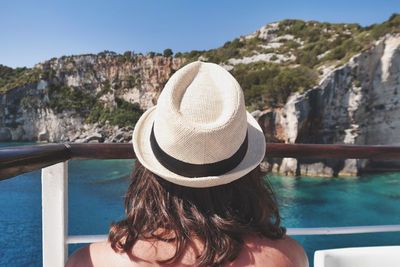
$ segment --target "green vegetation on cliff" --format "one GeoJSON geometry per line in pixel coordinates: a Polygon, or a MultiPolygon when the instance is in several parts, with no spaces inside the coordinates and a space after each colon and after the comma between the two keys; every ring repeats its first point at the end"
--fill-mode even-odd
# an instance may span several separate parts
{"type": "Polygon", "coordinates": [[[86,117],[90,113],[91,109],[96,102],[96,98],[92,96],[92,95],[77,88],[71,88],[67,86],[51,84],[48,88],[49,92],[49,101],[48,106],[52,109],[59,113],[65,110],[74,110],[80,115],[86,117]]]}
{"type": "Polygon", "coordinates": [[[388,33],[400,33],[400,14],[395,13],[386,21],[380,24],[374,24],[370,26],[366,27],[366,31],[370,31],[371,32],[371,36],[376,39],[381,37],[388,33]]]}
{"type": "Polygon", "coordinates": [[[269,106],[277,106],[284,105],[289,95],[293,92],[302,92],[316,84],[317,76],[310,68],[303,66],[299,66],[292,68],[286,67],[282,67],[276,64],[270,63],[259,62],[246,65],[242,64],[235,67],[232,73],[236,78],[244,91],[246,104],[250,104],[248,108],[251,110],[263,109],[269,106]]]}
{"type": "Polygon", "coordinates": [[[61,85],[55,85],[53,84],[49,86],[49,100],[48,107],[59,113],[68,110],[73,110],[82,117],[89,123],[102,122],[109,121],[109,124],[123,126],[134,126],[143,112],[140,108],[138,103],[131,103],[119,98],[115,98],[116,106],[112,108],[105,107],[98,98],[103,94],[107,93],[110,89],[107,85],[95,96],[82,90],[61,85]]]}
{"type": "Polygon", "coordinates": [[[29,84],[33,83],[38,81],[40,76],[40,72],[38,69],[18,68],[14,69],[0,64],[0,94],[4,93],[11,89],[29,84]]]}
{"type": "Polygon", "coordinates": [[[96,103],[91,109],[90,113],[86,118],[86,122],[90,123],[101,122],[109,121],[111,125],[117,125],[121,127],[126,126],[130,126],[134,127],[134,126],[140,117],[143,113],[138,103],[131,103],[119,98],[115,98],[116,106],[112,109],[103,107],[100,103],[96,103]]]}

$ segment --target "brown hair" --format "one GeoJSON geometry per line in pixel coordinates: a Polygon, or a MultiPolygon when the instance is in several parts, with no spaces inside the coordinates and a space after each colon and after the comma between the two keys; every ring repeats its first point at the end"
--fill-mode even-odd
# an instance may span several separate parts
{"type": "Polygon", "coordinates": [[[141,239],[150,240],[165,240],[166,235],[173,234],[173,238],[165,241],[175,243],[175,253],[173,257],[158,263],[172,263],[181,257],[192,236],[196,236],[205,244],[198,261],[198,266],[213,266],[232,261],[238,256],[243,244],[243,236],[250,234],[255,234],[272,239],[282,238],[286,230],[280,226],[280,217],[275,197],[270,186],[263,178],[263,174],[258,167],[245,176],[229,184],[207,188],[190,188],[174,184],[159,177],[148,170],[137,161],[132,175],[132,180],[125,197],[125,210],[127,218],[111,225],[109,236],[112,248],[116,251],[129,253],[137,240],[141,239]],[[166,230],[160,234],[159,229],[166,230]]]}

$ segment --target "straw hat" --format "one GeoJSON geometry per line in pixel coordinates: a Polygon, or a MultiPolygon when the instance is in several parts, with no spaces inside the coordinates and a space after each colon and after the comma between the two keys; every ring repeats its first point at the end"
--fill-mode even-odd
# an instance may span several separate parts
{"type": "Polygon", "coordinates": [[[149,109],[141,116],[134,129],[132,142],[136,156],[143,166],[155,174],[175,184],[190,187],[210,187],[229,183],[245,175],[255,168],[263,160],[265,152],[265,137],[256,120],[246,111],[243,93],[239,84],[229,72],[217,64],[200,62],[193,62],[180,69],[169,79],[159,97],[157,105],[149,109]]]}

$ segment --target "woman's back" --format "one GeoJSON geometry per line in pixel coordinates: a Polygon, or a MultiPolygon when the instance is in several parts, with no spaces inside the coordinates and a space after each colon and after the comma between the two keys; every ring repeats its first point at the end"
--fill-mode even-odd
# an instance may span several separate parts
{"type": "MultiPolygon", "coordinates": [[[[133,248],[131,254],[123,253],[116,253],[111,247],[110,242],[104,242],[94,243],[76,252],[69,260],[66,267],[80,266],[109,267],[113,266],[124,267],[129,267],[138,266],[142,267],[149,266],[166,266],[164,267],[192,266],[196,266],[196,258],[199,254],[203,246],[201,242],[197,241],[192,242],[185,251],[183,256],[176,262],[169,264],[160,264],[156,261],[161,261],[172,257],[175,251],[174,246],[166,242],[160,241],[153,243],[146,241],[138,241],[133,248]]],[[[308,266],[308,261],[303,249],[296,241],[286,236],[282,239],[276,240],[271,240],[254,236],[249,236],[244,239],[244,244],[241,251],[236,259],[232,262],[222,265],[227,267],[242,266],[261,266],[265,267],[269,266],[280,267],[304,267],[308,266]]]]}

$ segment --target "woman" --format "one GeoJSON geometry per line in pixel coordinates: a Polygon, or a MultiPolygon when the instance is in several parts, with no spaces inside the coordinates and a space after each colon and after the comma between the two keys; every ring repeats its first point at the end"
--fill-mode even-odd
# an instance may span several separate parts
{"type": "Polygon", "coordinates": [[[69,259],[67,266],[276,266],[297,267],[308,266],[307,258],[301,246],[285,235],[285,231],[280,225],[280,216],[272,190],[264,180],[259,165],[265,155],[265,140],[263,132],[254,118],[246,111],[242,89],[234,78],[218,64],[195,62],[185,66],[172,76],[161,93],[157,105],[144,113],[136,125],[132,139],[137,160],[125,201],[126,219],[111,225],[108,242],[95,243],[78,251],[69,259]]]}

